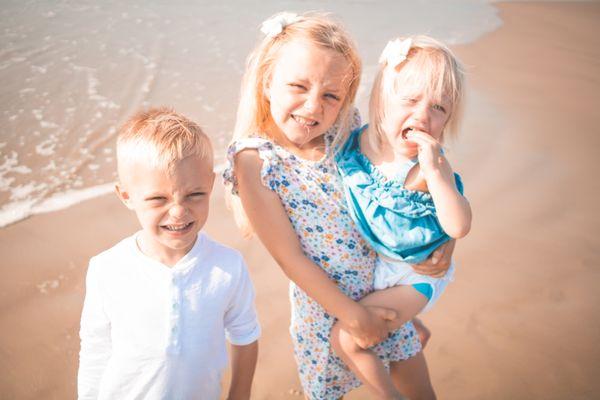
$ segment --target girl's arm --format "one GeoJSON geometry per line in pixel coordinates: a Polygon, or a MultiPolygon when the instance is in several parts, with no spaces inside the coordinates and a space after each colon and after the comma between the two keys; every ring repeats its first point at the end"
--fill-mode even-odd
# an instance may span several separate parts
{"type": "Polygon", "coordinates": [[[407,139],[418,144],[420,150],[418,155],[420,170],[426,181],[435,205],[438,219],[445,232],[451,237],[456,239],[464,237],[469,232],[472,218],[470,205],[464,196],[458,192],[453,172],[448,161],[440,152],[441,146],[434,138],[425,133],[417,131],[412,131],[407,135],[407,139]]]}
{"type": "Polygon", "coordinates": [[[235,160],[235,172],[237,179],[239,196],[247,216],[256,234],[286,275],[329,313],[336,317],[352,335],[371,345],[378,343],[387,337],[387,326],[384,320],[393,320],[396,316],[395,311],[382,308],[367,308],[343,294],[337,286],[322,269],[305,256],[297,236],[289,220],[286,212],[277,194],[262,185],[260,174],[262,162],[256,150],[244,150],[237,154],[235,160]]]}
{"type": "Polygon", "coordinates": [[[441,277],[445,275],[451,264],[451,261],[455,246],[457,240],[453,239],[439,246],[428,259],[418,264],[413,264],[412,267],[417,273],[434,277],[441,277]]]}
{"type": "Polygon", "coordinates": [[[231,383],[228,395],[226,400],[246,400],[250,398],[251,387],[258,355],[258,341],[245,345],[231,345],[231,362],[232,374],[231,383]]]}

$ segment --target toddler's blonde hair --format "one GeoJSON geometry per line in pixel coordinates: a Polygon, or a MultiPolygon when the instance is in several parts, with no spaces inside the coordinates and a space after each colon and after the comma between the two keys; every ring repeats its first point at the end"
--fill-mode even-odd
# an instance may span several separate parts
{"type": "Polygon", "coordinates": [[[464,70],[462,65],[449,48],[441,42],[433,38],[422,35],[417,35],[404,38],[397,38],[401,40],[412,39],[412,44],[405,60],[397,66],[389,66],[386,61],[382,61],[374,81],[369,104],[369,141],[374,149],[380,150],[384,133],[382,127],[383,120],[385,119],[390,97],[403,93],[409,94],[423,91],[439,102],[445,95],[451,103],[450,115],[445,127],[443,137],[447,136],[446,129],[449,136],[455,136],[461,119],[464,95],[464,70]]]}
{"type": "Polygon", "coordinates": [[[142,162],[154,167],[170,169],[178,161],[192,155],[198,156],[209,163],[212,169],[213,163],[213,149],[209,138],[196,123],[169,108],[161,107],[137,112],[123,124],[118,133],[117,140],[117,159],[119,175],[121,178],[123,168],[137,162],[142,162]]]}
{"type": "MultiPolygon", "coordinates": [[[[343,26],[329,14],[318,12],[309,12],[299,15],[293,22],[285,26],[279,34],[265,36],[256,46],[247,59],[246,69],[243,77],[239,104],[234,132],[233,141],[255,135],[269,138],[267,128],[271,121],[270,104],[264,89],[268,87],[280,50],[288,43],[295,40],[302,40],[309,44],[325,49],[332,50],[344,56],[350,68],[350,75],[347,79],[348,85],[347,91],[336,122],[337,133],[330,149],[334,152],[345,140],[350,128],[353,105],[359,85],[362,68],[361,61],[356,46],[343,26]]],[[[234,213],[235,220],[245,236],[250,236],[252,231],[238,197],[228,195],[228,201],[234,213]]]]}

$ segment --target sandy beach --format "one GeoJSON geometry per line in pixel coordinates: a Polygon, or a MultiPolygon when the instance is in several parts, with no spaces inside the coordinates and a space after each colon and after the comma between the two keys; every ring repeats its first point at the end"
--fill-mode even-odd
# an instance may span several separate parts
{"type": "MultiPolygon", "coordinates": [[[[600,336],[600,295],[596,288],[600,281],[600,215],[595,207],[600,190],[596,153],[600,147],[600,114],[596,109],[600,104],[600,3],[532,3],[497,3],[504,26],[472,43],[454,48],[467,67],[470,89],[462,132],[448,154],[454,167],[462,174],[475,217],[471,234],[457,245],[455,259],[458,266],[456,278],[436,307],[422,318],[434,335],[425,351],[439,399],[600,399],[600,348],[595,342],[600,336]]],[[[88,259],[138,229],[136,218],[111,194],[56,212],[34,216],[0,230],[0,371],[0,399],[75,399],[79,343],[78,330],[84,291],[84,281],[88,259]]],[[[289,316],[287,279],[257,239],[243,240],[223,202],[223,186],[217,185],[212,200],[212,210],[205,229],[212,238],[243,251],[257,291],[257,306],[263,330],[252,399],[303,399],[287,331],[289,316]]],[[[359,389],[346,396],[347,400],[368,399],[366,391],[359,389]]]]}

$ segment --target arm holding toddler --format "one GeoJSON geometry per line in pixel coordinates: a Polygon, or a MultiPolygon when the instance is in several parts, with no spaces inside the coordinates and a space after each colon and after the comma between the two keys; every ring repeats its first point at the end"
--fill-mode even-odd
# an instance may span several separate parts
{"type": "Polygon", "coordinates": [[[306,257],[286,212],[277,194],[265,187],[261,182],[260,171],[263,162],[255,150],[246,150],[236,154],[235,168],[238,184],[238,192],[247,216],[256,234],[286,275],[328,312],[337,318],[353,336],[360,338],[366,343],[375,344],[387,337],[387,326],[384,320],[390,320],[396,317],[394,310],[371,307],[367,308],[347,297],[319,266],[306,257]]]}

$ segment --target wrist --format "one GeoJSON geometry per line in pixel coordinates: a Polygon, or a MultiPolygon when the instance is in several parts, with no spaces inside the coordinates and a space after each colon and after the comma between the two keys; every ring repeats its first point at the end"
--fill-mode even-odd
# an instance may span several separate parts
{"type": "Polygon", "coordinates": [[[344,307],[344,312],[337,316],[338,320],[344,325],[350,328],[357,328],[361,326],[366,311],[365,307],[360,304],[356,302],[352,301],[352,304],[350,304],[346,307],[344,307]]]}

